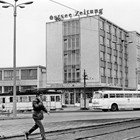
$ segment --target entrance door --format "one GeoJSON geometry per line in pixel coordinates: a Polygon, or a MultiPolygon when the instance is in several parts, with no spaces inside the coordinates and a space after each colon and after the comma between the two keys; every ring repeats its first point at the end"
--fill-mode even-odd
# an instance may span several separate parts
{"type": "Polygon", "coordinates": [[[74,93],[72,92],[67,92],[69,93],[65,93],[65,104],[69,105],[70,104],[74,104],[74,93]]]}
{"type": "Polygon", "coordinates": [[[70,104],[74,104],[74,93],[70,93],[70,104]]]}

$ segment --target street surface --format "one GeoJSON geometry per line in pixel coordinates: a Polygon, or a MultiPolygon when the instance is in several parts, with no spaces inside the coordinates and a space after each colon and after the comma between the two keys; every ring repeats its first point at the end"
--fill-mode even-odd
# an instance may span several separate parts
{"type": "MultiPolygon", "coordinates": [[[[55,139],[57,135],[49,136],[49,134],[50,132],[54,132],[60,130],[73,129],[79,127],[86,127],[104,123],[111,121],[114,121],[119,119],[132,118],[139,118],[140,116],[140,111],[127,111],[109,112],[102,112],[89,111],[85,112],[66,112],[56,113],[52,113],[48,116],[46,113],[43,122],[45,129],[46,133],[49,137],[47,138],[54,139],[55,139]]],[[[11,119],[13,120],[5,119],[4,120],[0,119],[0,135],[9,136],[23,135],[23,132],[28,130],[33,126],[34,122],[31,117],[33,115],[29,114],[18,114],[19,119],[11,119]]],[[[37,135],[36,139],[40,139],[40,135],[37,135]]],[[[38,129],[35,133],[39,133],[38,129]]],[[[13,138],[13,139],[14,140],[16,140],[16,138],[13,138]]],[[[12,138],[9,139],[13,140],[12,138]]],[[[64,137],[64,136],[65,135],[61,136],[64,137]]]]}

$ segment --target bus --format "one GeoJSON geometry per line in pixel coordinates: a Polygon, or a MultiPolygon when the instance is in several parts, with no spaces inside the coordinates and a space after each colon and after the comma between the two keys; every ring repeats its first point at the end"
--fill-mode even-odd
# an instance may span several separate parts
{"type": "Polygon", "coordinates": [[[107,110],[113,111],[117,111],[123,109],[140,109],[140,91],[98,91],[94,92],[92,100],[92,105],[93,109],[101,109],[103,111],[109,111],[107,110]]]}

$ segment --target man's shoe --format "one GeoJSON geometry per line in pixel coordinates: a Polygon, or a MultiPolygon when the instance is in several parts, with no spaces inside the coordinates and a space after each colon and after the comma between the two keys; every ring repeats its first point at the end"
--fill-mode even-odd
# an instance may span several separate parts
{"type": "Polygon", "coordinates": [[[25,139],[25,140],[29,140],[29,133],[27,132],[24,133],[25,139]]]}
{"type": "Polygon", "coordinates": [[[42,138],[42,140],[48,140],[46,138],[42,138]]]}

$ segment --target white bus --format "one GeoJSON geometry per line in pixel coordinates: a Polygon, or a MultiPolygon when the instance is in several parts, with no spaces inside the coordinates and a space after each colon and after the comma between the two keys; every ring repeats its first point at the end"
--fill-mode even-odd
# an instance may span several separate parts
{"type": "Polygon", "coordinates": [[[92,105],[93,109],[100,109],[104,111],[109,111],[107,110],[116,111],[123,109],[140,109],[140,91],[97,91],[95,92],[94,93],[92,101],[92,105]]]}

